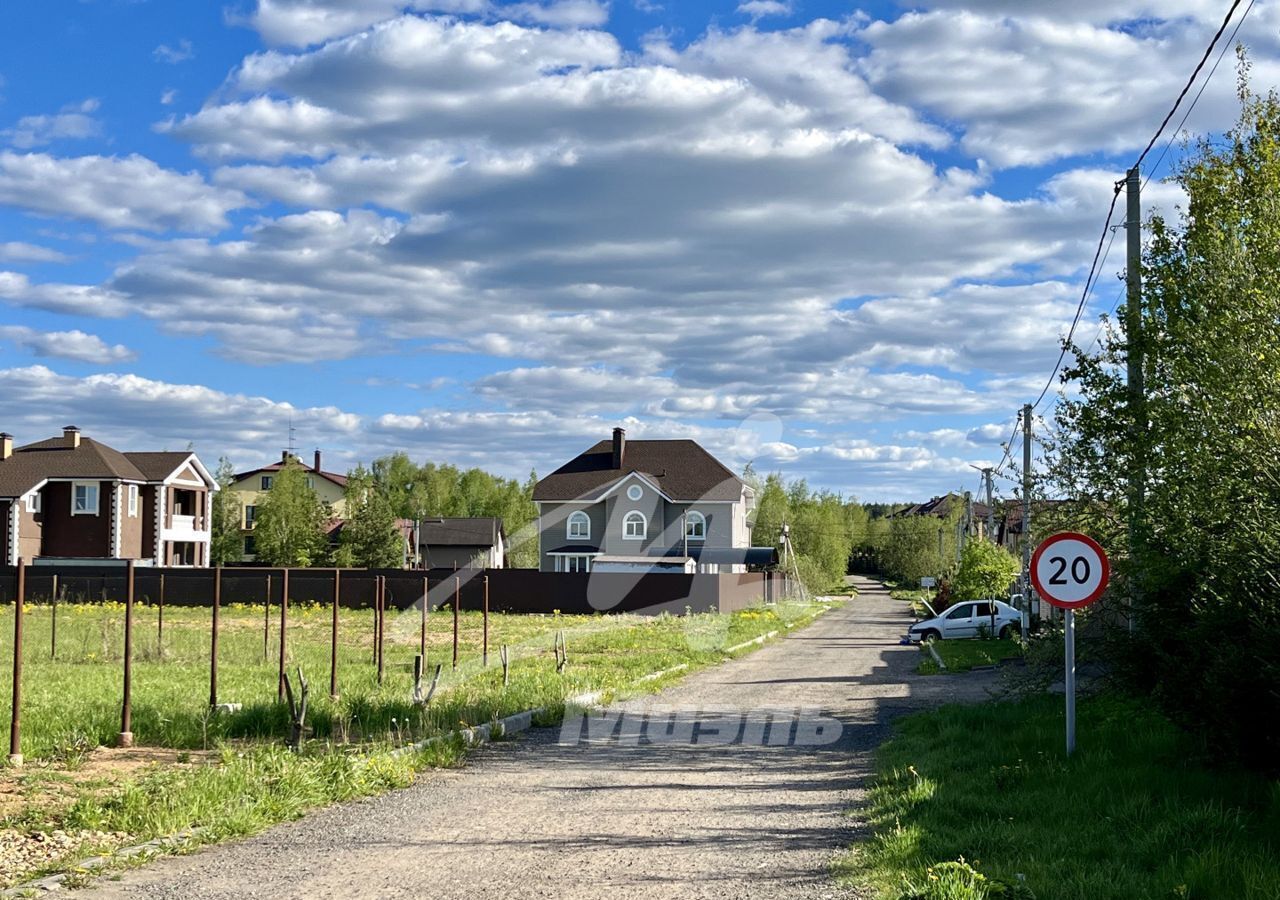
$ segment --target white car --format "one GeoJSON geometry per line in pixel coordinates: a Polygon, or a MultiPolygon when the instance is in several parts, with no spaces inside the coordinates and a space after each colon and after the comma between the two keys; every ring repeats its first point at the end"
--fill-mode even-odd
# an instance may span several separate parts
{"type": "Polygon", "coordinates": [[[1001,601],[964,601],[953,605],[936,617],[924,620],[910,627],[908,637],[913,643],[935,639],[954,639],[977,638],[983,627],[1001,638],[1017,637],[1020,630],[1021,614],[1017,609],[1001,601]],[[992,609],[994,605],[994,629],[992,625],[992,609]]]}

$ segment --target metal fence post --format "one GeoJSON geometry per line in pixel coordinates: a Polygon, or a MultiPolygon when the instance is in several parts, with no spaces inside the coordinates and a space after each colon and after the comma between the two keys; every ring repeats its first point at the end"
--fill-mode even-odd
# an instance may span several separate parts
{"type": "Polygon", "coordinates": [[[163,623],[165,596],[165,575],[161,572],[159,579],[158,615],[157,634],[158,657],[163,658],[163,623]]]}
{"type": "Polygon", "coordinates": [[[458,666],[459,644],[459,626],[460,604],[460,578],[455,575],[455,590],[453,614],[453,648],[452,667],[456,670],[458,666]]]}
{"type": "Polygon", "coordinates": [[[134,593],[135,585],[134,560],[130,559],[127,563],[126,572],[124,654],[123,677],[123,692],[121,722],[121,728],[117,742],[119,747],[127,748],[133,745],[133,735],[131,727],[132,652],[132,644],[134,593]]]}
{"type": "Polygon", "coordinates": [[[482,665],[487,668],[488,662],[489,622],[489,578],[486,574],[483,578],[483,628],[482,651],[482,665]]]}
{"type": "Polygon", "coordinates": [[[222,568],[219,564],[214,571],[214,586],[212,612],[212,624],[210,662],[210,695],[209,704],[211,709],[218,705],[218,655],[219,627],[221,596],[222,568]]]}
{"type": "Polygon", "coordinates": [[[422,604],[420,628],[420,655],[422,656],[424,667],[426,663],[427,630],[428,620],[429,596],[429,584],[427,575],[422,577],[422,604]]]}
{"type": "Polygon", "coordinates": [[[53,575],[53,593],[51,603],[51,659],[56,659],[57,643],[57,622],[59,583],[58,575],[53,575]]]}
{"type": "Polygon", "coordinates": [[[278,702],[282,702],[284,698],[285,670],[287,645],[286,640],[287,615],[289,598],[289,569],[285,567],[282,571],[282,589],[280,623],[278,682],[278,702]]]}
{"type": "Polygon", "coordinates": [[[334,575],[331,633],[331,658],[330,697],[334,700],[338,699],[337,677],[338,655],[339,621],[341,570],[335,568],[334,575]]]}
{"type": "Polygon", "coordinates": [[[12,708],[11,715],[9,763],[17,768],[23,765],[23,757],[21,750],[21,689],[22,667],[23,627],[26,582],[25,559],[19,558],[18,563],[16,593],[14,604],[15,621],[14,626],[12,692],[12,708]]]}
{"type": "Polygon", "coordinates": [[[378,629],[377,640],[377,680],[379,685],[383,684],[384,674],[385,651],[386,583],[385,576],[378,576],[378,588],[377,592],[379,612],[377,622],[378,629]]]}
{"type": "Polygon", "coordinates": [[[272,600],[272,576],[268,573],[266,577],[266,589],[264,603],[263,657],[264,664],[269,661],[270,608],[272,600]]]}

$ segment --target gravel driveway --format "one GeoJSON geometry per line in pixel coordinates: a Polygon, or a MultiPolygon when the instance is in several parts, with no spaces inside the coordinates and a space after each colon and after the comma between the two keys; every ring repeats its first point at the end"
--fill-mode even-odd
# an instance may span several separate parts
{"type": "Polygon", "coordinates": [[[910,619],[906,604],[891,601],[878,584],[862,581],[860,598],[748,656],[693,675],[661,694],[626,704],[602,718],[565,729],[591,739],[564,740],[560,729],[535,730],[514,741],[479,748],[462,770],[428,773],[413,787],[359,803],[325,809],[247,840],[213,847],[189,857],[165,859],[76,893],[76,897],[232,898],[505,898],[812,898],[849,896],[826,875],[831,859],[854,838],[855,823],[845,812],[859,801],[874,748],[885,739],[894,716],[932,703],[984,697],[989,675],[925,678],[914,674],[919,651],[896,644],[910,619]],[[649,712],[649,740],[636,741],[636,724],[649,712]],[[763,729],[765,710],[774,711],[773,726],[763,729]]]}

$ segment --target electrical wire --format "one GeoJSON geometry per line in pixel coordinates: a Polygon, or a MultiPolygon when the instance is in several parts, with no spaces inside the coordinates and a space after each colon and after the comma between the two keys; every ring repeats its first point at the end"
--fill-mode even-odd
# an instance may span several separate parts
{"type": "Polygon", "coordinates": [[[1237,21],[1231,35],[1219,53],[1218,57],[1180,121],[1178,125],[1169,139],[1156,162],[1151,168],[1142,186],[1143,190],[1159,168],[1173,144],[1215,74],[1227,51],[1234,45],[1237,34],[1255,4],[1256,0],[1251,0],[1242,15],[1237,21]]]}

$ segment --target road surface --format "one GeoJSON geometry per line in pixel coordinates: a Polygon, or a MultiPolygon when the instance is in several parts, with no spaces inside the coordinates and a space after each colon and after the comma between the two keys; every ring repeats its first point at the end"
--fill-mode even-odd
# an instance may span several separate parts
{"type": "Polygon", "coordinates": [[[476,751],[461,770],[429,773],[410,788],[362,802],[329,808],[248,839],[157,862],[76,892],[78,898],[358,898],[568,898],[832,898],[856,896],[829,879],[830,862],[856,837],[856,808],[871,767],[871,751],[889,735],[889,722],[902,713],[943,701],[984,698],[990,676],[928,677],[915,675],[918,650],[897,645],[910,619],[906,604],[892,601],[877,583],[861,580],[859,598],[754,653],[693,675],[663,693],[625,705],[593,723],[574,720],[572,729],[541,729],[476,751]],[[647,710],[651,741],[629,740],[647,710]]]}

